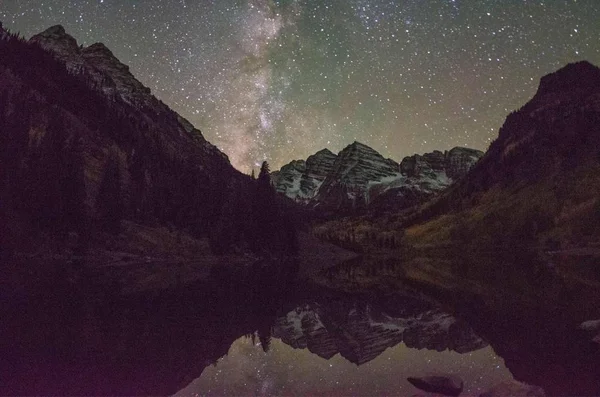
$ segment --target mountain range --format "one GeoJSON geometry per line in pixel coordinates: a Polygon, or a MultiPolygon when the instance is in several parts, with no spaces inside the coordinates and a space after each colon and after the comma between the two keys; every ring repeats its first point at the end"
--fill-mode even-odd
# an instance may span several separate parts
{"type": "Polygon", "coordinates": [[[509,115],[500,130],[498,137],[483,156],[464,177],[427,202],[393,214],[373,219],[357,218],[344,221],[332,221],[329,225],[319,226],[321,235],[337,235],[337,239],[348,239],[347,230],[360,230],[352,239],[364,244],[376,234],[393,239],[395,243],[413,247],[420,246],[458,245],[462,247],[480,248],[484,247],[543,246],[553,250],[563,247],[589,246],[599,243],[600,232],[600,69],[585,60],[567,66],[542,78],[537,91],[533,98],[521,108],[509,115]]]}
{"type": "MultiPolygon", "coordinates": [[[[3,251],[25,250],[56,245],[75,248],[91,244],[144,254],[149,250],[198,252],[204,248],[194,239],[217,235],[229,242],[220,250],[225,251],[233,245],[248,246],[255,216],[244,209],[262,207],[251,203],[253,180],[234,169],[224,154],[204,138],[201,132],[159,100],[100,42],[84,48],[60,26],[54,26],[26,41],[1,29],[0,34],[0,194],[3,204],[0,213],[3,251]],[[122,236],[117,240],[104,233],[98,240],[96,230],[122,236]],[[181,235],[188,244],[183,250],[181,235]]],[[[324,149],[303,160],[294,160],[270,176],[275,190],[305,208],[316,209],[334,218],[370,210],[378,216],[353,239],[365,238],[373,230],[409,245],[448,243],[495,244],[542,242],[553,245],[593,243],[600,232],[600,133],[600,70],[587,62],[578,62],[542,78],[537,93],[525,106],[509,115],[487,153],[461,147],[406,157],[399,163],[386,158],[365,144],[354,142],[336,154],[324,149]]],[[[319,227],[328,234],[345,233],[364,221],[353,218],[353,226],[336,223],[319,227]]],[[[279,213],[272,216],[270,229],[280,225],[291,205],[271,202],[279,213]]]]}
{"type": "Polygon", "coordinates": [[[366,145],[355,141],[346,147],[336,155],[326,148],[310,156],[305,160],[295,160],[284,166],[278,171],[272,173],[272,181],[277,191],[301,204],[338,214],[355,212],[362,209],[376,209],[399,210],[425,201],[448,187],[455,181],[463,177],[484,153],[473,149],[457,147],[445,152],[438,151],[406,157],[399,163],[385,158],[378,152],[366,145]]]}
{"type": "Polygon", "coordinates": [[[487,153],[461,147],[406,157],[397,163],[362,143],[354,142],[336,154],[325,148],[303,160],[294,160],[271,175],[262,172],[257,181],[233,168],[226,157],[191,124],[155,97],[102,43],[83,47],[59,25],[25,40],[0,28],[0,295],[11,304],[1,308],[8,321],[0,331],[5,337],[13,368],[4,375],[14,387],[30,387],[38,394],[59,380],[55,373],[77,374],[63,377],[80,391],[89,388],[116,393],[108,379],[114,376],[133,390],[144,387],[172,394],[171,376],[180,387],[225,353],[231,341],[256,332],[265,349],[272,335],[295,348],[305,348],[327,359],[338,353],[358,366],[371,360],[388,348],[402,342],[409,347],[470,352],[487,344],[464,323],[438,308],[403,295],[397,300],[379,294],[387,289],[421,288],[424,295],[438,288],[444,305],[453,299],[477,312],[481,303],[457,292],[462,284],[510,307],[512,289],[502,289],[504,282],[518,286],[519,295],[534,285],[555,299],[543,302],[549,316],[527,317],[529,327],[509,326],[501,311],[481,319],[476,329],[505,359],[512,372],[527,381],[530,368],[542,368],[542,382],[560,383],[577,371],[597,390],[596,374],[587,375],[598,349],[592,342],[559,348],[571,356],[567,366],[552,344],[573,326],[559,315],[558,330],[541,339],[534,330],[557,309],[595,301],[596,293],[572,301],[577,288],[597,289],[597,255],[600,238],[600,68],[582,60],[543,77],[533,99],[508,116],[487,153]],[[307,210],[327,214],[328,221],[301,224],[314,240],[296,240],[296,216],[307,210]],[[528,254],[512,264],[503,258],[543,247],[545,261],[535,263],[528,254]],[[310,280],[295,293],[309,298],[283,305],[299,275],[310,280]],[[335,298],[329,291],[346,296],[357,291],[374,299],[366,304],[335,298]],[[556,266],[552,254],[568,255],[581,246],[571,266],[556,266]],[[326,243],[316,238],[361,248],[362,258],[326,243]],[[310,288],[318,282],[326,285],[325,299],[318,301],[310,288]],[[499,256],[498,262],[485,262],[475,249],[499,256]],[[471,260],[449,261],[448,253],[457,251],[471,260]],[[64,355],[63,343],[74,348],[75,355],[64,355]],[[557,369],[576,369],[552,378],[557,369]],[[233,323],[239,322],[239,329],[222,331],[233,323]],[[420,253],[440,256],[436,261],[420,253]],[[531,345],[534,354],[522,355],[531,345]]]}

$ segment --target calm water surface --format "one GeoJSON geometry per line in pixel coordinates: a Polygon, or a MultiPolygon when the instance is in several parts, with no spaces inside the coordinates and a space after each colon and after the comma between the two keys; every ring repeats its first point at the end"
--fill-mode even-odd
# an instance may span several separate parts
{"type": "Polygon", "coordinates": [[[422,393],[408,382],[405,378],[430,373],[449,373],[457,375],[465,382],[464,395],[478,395],[494,385],[513,378],[501,359],[495,354],[490,346],[464,354],[448,351],[441,352],[409,348],[403,343],[388,349],[370,362],[357,366],[339,355],[327,360],[305,350],[296,350],[277,339],[273,339],[269,353],[265,353],[262,348],[244,337],[234,341],[226,357],[221,358],[214,366],[207,367],[201,376],[176,395],[182,396],[205,395],[289,395],[412,395],[422,393]]]}
{"type": "Polygon", "coordinates": [[[437,374],[455,374],[465,381],[464,395],[478,395],[496,384],[514,379],[540,386],[550,395],[600,395],[600,350],[591,333],[578,329],[581,322],[600,318],[598,262],[593,258],[542,258],[525,256],[504,258],[418,258],[411,262],[376,258],[347,264],[324,273],[317,283],[283,281],[280,274],[267,267],[241,274],[214,274],[207,280],[173,290],[122,296],[109,292],[104,285],[83,280],[78,283],[59,282],[34,294],[7,297],[2,309],[0,394],[137,395],[412,395],[420,393],[405,378],[437,374]]]}

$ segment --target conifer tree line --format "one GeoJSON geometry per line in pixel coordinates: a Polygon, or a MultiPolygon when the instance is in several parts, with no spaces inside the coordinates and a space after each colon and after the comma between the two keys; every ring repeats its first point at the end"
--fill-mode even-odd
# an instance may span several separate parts
{"type": "Polygon", "coordinates": [[[256,253],[268,253],[284,255],[291,255],[297,252],[297,243],[296,226],[292,216],[285,211],[271,182],[270,173],[268,162],[264,161],[262,165],[257,179],[251,178],[247,187],[243,187],[241,182],[234,180],[228,188],[225,200],[215,230],[211,235],[211,248],[218,253],[224,253],[236,248],[248,249],[256,253]]]}
{"type": "Polygon", "coordinates": [[[335,230],[331,231],[327,230],[313,230],[312,234],[318,238],[353,252],[360,253],[377,250],[395,250],[405,248],[402,246],[403,230],[385,231],[364,231],[358,232],[352,227],[347,230],[335,230]]]}
{"type": "MultiPolygon", "coordinates": [[[[72,71],[41,47],[14,34],[4,33],[0,38],[0,223],[7,224],[10,219],[19,219],[18,224],[30,230],[40,230],[63,240],[74,231],[83,241],[96,231],[119,235],[123,219],[151,226],[165,226],[186,232],[195,237],[209,237],[213,250],[218,253],[241,249],[263,252],[289,253],[295,250],[295,231],[291,221],[284,216],[270,182],[268,163],[264,163],[259,177],[255,180],[236,172],[223,157],[205,151],[201,135],[182,138],[178,135],[181,130],[177,114],[164,106],[151,107],[127,103],[117,95],[105,95],[97,78],[81,70],[72,71]]],[[[3,236],[18,235],[14,229],[1,231],[3,236]]],[[[2,245],[7,246],[12,242],[2,240],[2,245]]]]}

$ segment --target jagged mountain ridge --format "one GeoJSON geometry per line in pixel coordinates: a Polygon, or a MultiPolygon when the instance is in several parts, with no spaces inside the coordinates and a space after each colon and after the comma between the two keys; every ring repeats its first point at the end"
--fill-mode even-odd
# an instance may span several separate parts
{"type": "Polygon", "coordinates": [[[295,160],[284,166],[278,171],[273,172],[271,176],[276,190],[284,194],[297,202],[307,202],[315,196],[325,179],[332,171],[337,155],[326,149],[324,149],[308,157],[306,161],[302,160],[295,160]]]}
{"type": "Polygon", "coordinates": [[[249,180],[231,166],[226,156],[205,140],[201,133],[155,97],[101,43],[82,49],[59,25],[27,41],[2,30],[0,45],[0,192],[3,203],[0,213],[2,220],[2,245],[11,249],[36,249],[50,235],[61,240],[74,232],[76,241],[87,240],[91,229],[104,228],[122,219],[156,227],[166,225],[197,235],[206,235],[219,214],[228,185],[235,180],[238,187],[247,186],[249,180]]]}
{"type": "Polygon", "coordinates": [[[445,152],[437,151],[420,155],[416,154],[412,156],[405,157],[400,164],[401,176],[387,185],[383,184],[374,186],[381,191],[370,191],[373,198],[370,208],[391,211],[406,208],[424,202],[449,187],[456,181],[464,177],[468,172],[479,160],[483,156],[483,152],[473,149],[457,147],[445,152]]]}
{"type": "Polygon", "coordinates": [[[373,149],[359,142],[354,142],[345,148],[337,155],[325,149],[309,157],[307,161],[295,160],[273,173],[272,178],[276,190],[297,201],[316,207],[332,210],[344,210],[368,207],[379,208],[400,209],[417,203],[448,187],[452,182],[464,176],[483,154],[477,150],[457,147],[445,152],[436,151],[422,155],[416,155],[405,157],[400,164],[390,159],[386,159],[373,149]]]}
{"type": "Polygon", "coordinates": [[[487,343],[474,334],[468,326],[446,313],[425,303],[405,298],[397,305],[402,310],[388,310],[369,304],[338,304],[313,302],[298,307],[276,320],[273,330],[273,336],[279,338],[285,343],[295,348],[305,348],[321,357],[328,359],[339,353],[352,363],[360,365],[372,360],[388,348],[403,342],[409,347],[420,349],[424,348],[437,351],[452,350],[462,353],[473,351],[485,347],[487,343]]]}
{"type": "MultiPolygon", "coordinates": [[[[98,88],[109,97],[117,96],[126,102],[138,108],[157,114],[170,114],[174,113],[169,107],[154,97],[151,93],[151,89],[143,85],[130,71],[128,66],[120,62],[108,48],[102,43],[95,43],[87,47],[78,45],[77,40],[67,33],[62,25],[55,25],[32,37],[30,41],[49,51],[58,59],[64,62],[68,70],[76,75],[84,72],[93,79],[98,88]]],[[[187,134],[193,136],[203,147],[207,154],[220,156],[227,160],[226,155],[204,139],[203,135],[186,119],[175,113],[178,134],[182,135],[187,134]]]]}
{"type": "Polygon", "coordinates": [[[399,172],[399,165],[393,160],[384,158],[378,152],[366,145],[355,141],[340,152],[333,166],[332,172],[327,177],[315,197],[316,205],[334,209],[342,209],[351,205],[352,208],[363,207],[369,202],[369,189],[371,184],[380,183],[396,178],[399,172]]]}

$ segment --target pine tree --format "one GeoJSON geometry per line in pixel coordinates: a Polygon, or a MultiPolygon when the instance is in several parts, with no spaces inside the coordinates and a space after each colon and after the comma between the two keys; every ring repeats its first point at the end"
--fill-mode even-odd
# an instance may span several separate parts
{"type": "Polygon", "coordinates": [[[270,169],[269,165],[267,161],[263,161],[259,174],[258,179],[260,185],[261,183],[266,185],[271,186],[270,179],[270,169]]]}
{"type": "Polygon", "coordinates": [[[255,234],[255,240],[253,245],[254,251],[271,251],[275,244],[274,239],[278,213],[275,191],[271,184],[269,165],[265,160],[262,164],[258,178],[256,182],[256,188],[253,203],[253,219],[255,234]]]}
{"type": "Polygon", "coordinates": [[[61,190],[63,193],[64,211],[63,220],[67,225],[67,229],[79,232],[83,231],[87,226],[85,203],[86,198],[83,151],[83,138],[73,137],[70,146],[64,148],[65,164],[65,171],[61,180],[61,190]]]}
{"type": "Polygon", "coordinates": [[[243,222],[243,206],[241,202],[241,198],[239,193],[241,189],[234,179],[228,188],[220,214],[219,218],[216,223],[209,237],[210,246],[214,254],[223,254],[227,252],[235,246],[241,244],[243,229],[243,225],[239,224],[243,222]]]}
{"type": "Polygon", "coordinates": [[[103,230],[117,234],[120,230],[120,224],[123,214],[123,201],[121,181],[121,174],[118,155],[114,149],[109,155],[105,166],[104,175],[99,191],[97,199],[97,216],[100,226],[103,230]]]}

